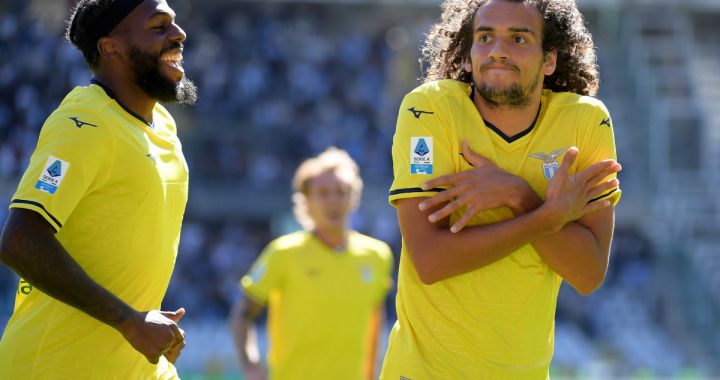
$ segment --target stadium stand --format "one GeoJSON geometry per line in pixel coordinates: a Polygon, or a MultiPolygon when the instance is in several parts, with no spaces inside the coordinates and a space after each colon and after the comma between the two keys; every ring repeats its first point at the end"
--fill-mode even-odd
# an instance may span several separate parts
{"type": "MultiPolygon", "coordinates": [[[[199,84],[201,101],[195,109],[174,108],[191,173],[191,194],[176,268],[164,307],[186,306],[189,345],[178,364],[182,374],[236,374],[238,366],[225,318],[237,291],[236,282],[270,238],[296,228],[290,210],[290,174],[300,160],[333,144],[346,149],[360,164],[366,183],[363,205],[354,222],[356,229],[390,242],[397,254],[400,242],[394,211],[385,201],[391,177],[390,147],[399,101],[420,76],[417,55],[421,35],[438,14],[435,1],[407,4],[360,1],[347,3],[234,1],[182,2],[172,2],[189,37],[185,55],[187,72],[199,84]]],[[[720,117],[716,110],[720,99],[719,14],[682,8],[651,10],[653,6],[609,4],[597,1],[587,7],[585,15],[597,43],[602,82],[600,96],[613,114],[624,191],[608,277],[602,288],[589,297],[581,297],[564,284],[558,302],[554,372],[557,377],[592,379],[683,376],[693,380],[720,374],[720,332],[716,332],[720,301],[720,200],[713,194],[720,181],[720,117]]],[[[89,82],[81,55],[61,39],[62,15],[38,14],[36,2],[0,3],[0,108],[0,221],[5,221],[7,205],[34,145],[43,120],[73,86],[89,82]]],[[[0,265],[0,326],[4,326],[12,310],[18,277],[0,265]]],[[[394,301],[389,299],[388,311],[394,319],[394,301]]]]}

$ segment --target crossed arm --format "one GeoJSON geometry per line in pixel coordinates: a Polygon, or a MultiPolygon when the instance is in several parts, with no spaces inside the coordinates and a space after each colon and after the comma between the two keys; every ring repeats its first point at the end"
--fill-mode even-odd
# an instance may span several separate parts
{"type": "Polygon", "coordinates": [[[0,260],[36,288],[48,295],[81,311],[119,331],[128,342],[152,363],[157,363],[162,355],[172,362],[179,356],[181,349],[185,346],[184,333],[177,324],[186,311],[182,308],[174,312],[153,310],[145,312],[135,310],[113,294],[92,280],[64,248],[55,237],[55,232],[49,223],[36,212],[23,209],[12,209],[0,239],[0,260]]]}
{"type": "Polygon", "coordinates": [[[543,260],[582,294],[589,294],[602,283],[606,271],[612,234],[614,212],[608,200],[587,203],[617,185],[617,179],[603,180],[607,176],[620,170],[621,166],[612,159],[600,162],[575,175],[570,175],[569,170],[577,158],[577,149],[571,149],[547,189],[547,198],[544,203],[521,178],[510,174],[473,152],[463,143],[463,154],[475,166],[474,170],[437,178],[426,183],[427,187],[453,186],[429,199],[412,198],[399,200],[397,204],[400,226],[411,259],[421,280],[429,284],[483,267],[505,257],[526,244],[533,244],[543,260]],[[516,217],[501,222],[482,226],[464,227],[470,218],[477,212],[507,205],[516,217]],[[449,226],[449,215],[461,206],[468,206],[468,212],[452,226],[449,226]]]}

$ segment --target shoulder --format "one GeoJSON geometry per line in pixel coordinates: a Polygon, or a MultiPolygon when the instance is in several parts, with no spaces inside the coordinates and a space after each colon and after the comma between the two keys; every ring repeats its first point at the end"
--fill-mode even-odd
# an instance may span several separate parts
{"type": "Polygon", "coordinates": [[[447,79],[445,80],[440,80],[428,82],[421,85],[412,90],[408,95],[408,97],[417,97],[421,96],[426,98],[430,101],[434,101],[440,98],[447,97],[468,97],[471,92],[471,88],[469,84],[461,81],[447,79]]]}
{"type": "Polygon", "coordinates": [[[155,112],[160,116],[160,120],[155,120],[155,124],[162,123],[163,127],[174,135],[178,134],[177,133],[177,129],[176,124],[174,119],[167,109],[161,104],[157,103],[154,109],[155,112]]]}
{"type": "Polygon", "coordinates": [[[50,138],[70,139],[74,141],[81,140],[86,140],[90,143],[96,143],[102,140],[113,138],[112,128],[107,123],[103,113],[109,102],[95,90],[93,87],[77,87],[68,94],[57,109],[46,119],[41,132],[41,137],[50,138]]]}
{"type": "Polygon", "coordinates": [[[564,109],[572,109],[580,112],[597,113],[608,113],[607,108],[601,100],[591,96],[586,96],[568,92],[553,92],[545,89],[543,92],[544,97],[549,101],[551,107],[559,110],[564,109]]]}
{"type": "Polygon", "coordinates": [[[375,255],[384,260],[392,259],[392,254],[391,249],[387,243],[378,239],[353,231],[350,237],[354,246],[358,247],[362,251],[368,252],[373,255],[375,255]]]}
{"type": "Polygon", "coordinates": [[[309,232],[303,230],[284,235],[277,238],[270,242],[266,247],[266,251],[275,253],[276,254],[288,254],[303,248],[307,243],[310,238],[309,232]]]}

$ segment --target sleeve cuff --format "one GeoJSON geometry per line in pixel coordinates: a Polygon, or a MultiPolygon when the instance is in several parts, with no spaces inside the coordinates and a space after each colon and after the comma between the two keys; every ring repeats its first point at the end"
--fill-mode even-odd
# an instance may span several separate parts
{"type": "Polygon", "coordinates": [[[62,228],[62,223],[54,216],[41,204],[37,202],[28,200],[17,199],[13,199],[10,204],[9,209],[18,208],[30,210],[37,212],[39,214],[52,226],[56,233],[62,228]]]}
{"type": "Polygon", "coordinates": [[[400,199],[410,198],[425,197],[429,197],[434,195],[440,192],[446,190],[442,188],[435,188],[428,190],[423,190],[419,187],[416,188],[407,188],[391,189],[389,193],[389,202],[394,208],[396,205],[396,201],[400,199]]]}
{"type": "Polygon", "coordinates": [[[617,188],[611,190],[604,194],[590,200],[588,203],[592,203],[600,200],[604,200],[606,199],[610,200],[612,205],[614,206],[618,203],[622,193],[621,189],[617,188]]]}

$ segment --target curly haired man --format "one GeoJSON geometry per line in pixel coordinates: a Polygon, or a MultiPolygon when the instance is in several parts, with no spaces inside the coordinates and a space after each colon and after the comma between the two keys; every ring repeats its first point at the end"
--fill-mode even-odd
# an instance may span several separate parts
{"type": "Polygon", "coordinates": [[[422,51],[426,68],[425,83],[408,94],[401,104],[392,151],[395,176],[388,199],[397,209],[403,240],[396,302],[398,318],[391,335],[380,379],[547,379],[553,351],[554,317],[559,287],[564,279],[581,294],[588,294],[602,284],[607,269],[614,222],[614,207],[620,196],[614,138],[609,115],[603,103],[592,97],[597,91],[598,77],[592,39],[573,0],[446,0],[440,21],[432,27],[422,51]]]}

